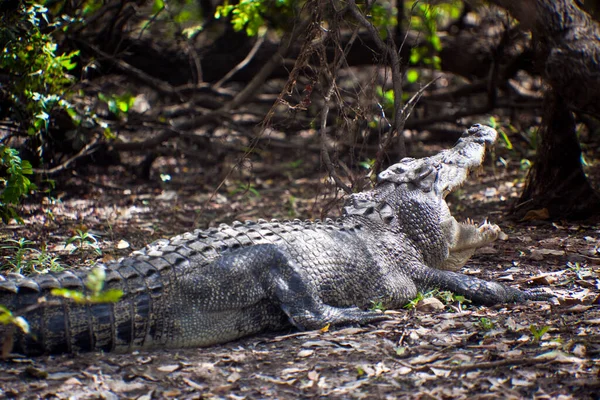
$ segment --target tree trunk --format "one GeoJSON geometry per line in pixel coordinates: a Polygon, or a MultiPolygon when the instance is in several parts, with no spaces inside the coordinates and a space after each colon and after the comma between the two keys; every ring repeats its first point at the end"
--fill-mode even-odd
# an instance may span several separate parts
{"type": "Polygon", "coordinates": [[[527,29],[531,30],[537,46],[536,63],[543,68],[543,76],[553,89],[547,91],[546,109],[539,135],[537,156],[515,214],[521,217],[531,210],[548,209],[551,219],[566,218],[582,218],[600,212],[600,198],[591,187],[583,171],[581,163],[581,151],[576,134],[573,111],[600,116],[600,63],[600,28],[585,12],[578,8],[572,0],[491,0],[506,9],[527,29]]]}
{"type": "Polygon", "coordinates": [[[562,98],[550,90],[547,95],[545,111],[542,122],[542,126],[538,133],[538,139],[537,158],[529,174],[527,183],[519,203],[514,211],[516,216],[521,217],[525,216],[528,211],[547,209],[550,217],[557,218],[584,218],[600,209],[600,199],[591,187],[584,174],[581,163],[581,151],[576,134],[575,119],[562,98]]]}

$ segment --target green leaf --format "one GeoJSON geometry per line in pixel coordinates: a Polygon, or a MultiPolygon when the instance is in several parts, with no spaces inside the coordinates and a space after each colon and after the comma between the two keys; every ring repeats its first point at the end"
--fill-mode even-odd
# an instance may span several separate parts
{"type": "Polygon", "coordinates": [[[164,9],[164,1],[162,0],[155,0],[152,7],[152,13],[155,14],[156,14],[164,9]]]}
{"type": "Polygon", "coordinates": [[[97,267],[93,269],[89,274],[86,281],[86,287],[95,295],[102,291],[106,277],[106,273],[104,268],[97,267]]]}
{"type": "Polygon", "coordinates": [[[74,51],[67,55],[64,55],[58,58],[60,65],[64,68],[68,70],[72,70],[73,69],[77,66],[77,62],[72,59],[80,55],[80,51],[78,50],[74,51]]]}
{"type": "Polygon", "coordinates": [[[413,83],[417,81],[419,77],[419,74],[417,70],[413,69],[409,69],[407,72],[407,80],[409,83],[413,83]]]}
{"type": "Polygon", "coordinates": [[[32,166],[30,162],[26,160],[22,160],[21,165],[21,173],[27,175],[29,175],[33,174],[33,170],[32,166]]]}
{"type": "Polygon", "coordinates": [[[89,297],[89,301],[93,303],[116,303],[121,299],[123,295],[123,291],[118,289],[110,289],[89,297]]]}
{"type": "Polygon", "coordinates": [[[513,148],[512,142],[510,140],[508,136],[504,130],[501,129],[497,131],[500,135],[505,144],[505,145],[508,150],[512,150],[513,148]]]}
{"type": "Polygon", "coordinates": [[[436,35],[431,36],[429,40],[434,50],[438,52],[442,50],[442,46],[440,38],[436,35]]]}
{"type": "Polygon", "coordinates": [[[6,306],[0,305],[0,324],[7,325],[12,324],[18,327],[23,333],[28,334],[30,333],[30,328],[28,322],[22,317],[15,317],[12,313],[6,306]]]}
{"type": "Polygon", "coordinates": [[[78,291],[70,289],[62,288],[58,289],[52,289],[51,291],[51,295],[68,299],[72,299],[73,300],[77,303],[84,303],[85,301],[86,296],[82,293],[78,291]]]}

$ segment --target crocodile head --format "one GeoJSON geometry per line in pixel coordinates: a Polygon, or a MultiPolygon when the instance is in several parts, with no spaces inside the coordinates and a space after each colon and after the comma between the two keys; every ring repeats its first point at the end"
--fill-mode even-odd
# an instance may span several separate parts
{"type": "Polygon", "coordinates": [[[410,158],[405,158],[380,173],[378,177],[379,182],[392,182],[396,184],[411,183],[418,187],[422,192],[433,192],[438,198],[443,199],[456,188],[461,186],[466,180],[470,171],[474,170],[481,165],[484,157],[486,144],[493,144],[497,137],[497,132],[491,127],[475,124],[466,131],[458,141],[454,147],[432,156],[418,159],[410,158]]]}
{"type": "Polygon", "coordinates": [[[428,265],[436,268],[454,270],[461,268],[473,254],[476,248],[484,246],[498,237],[500,230],[496,225],[485,223],[478,227],[471,222],[459,223],[452,216],[445,200],[447,195],[465,182],[471,171],[481,166],[485,153],[485,146],[495,142],[498,133],[492,128],[477,124],[467,130],[453,148],[441,152],[432,156],[418,159],[406,158],[379,173],[377,187],[370,191],[351,195],[345,205],[343,213],[372,223],[388,225],[392,231],[402,234],[415,246],[420,247],[419,251],[428,265]]]}

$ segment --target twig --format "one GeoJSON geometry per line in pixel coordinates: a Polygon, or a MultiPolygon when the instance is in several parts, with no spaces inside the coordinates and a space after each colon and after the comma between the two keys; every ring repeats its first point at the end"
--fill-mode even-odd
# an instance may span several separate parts
{"type": "Polygon", "coordinates": [[[162,94],[172,96],[180,93],[172,86],[168,83],[155,78],[136,68],[124,61],[116,58],[106,53],[94,46],[78,40],[79,43],[88,48],[100,56],[113,63],[117,68],[126,73],[131,75],[135,78],[153,88],[162,94]]]}
{"type": "Polygon", "coordinates": [[[244,68],[252,59],[256,54],[259,49],[264,42],[266,35],[267,30],[265,29],[259,36],[252,48],[245,58],[238,64],[232,69],[222,78],[212,86],[214,89],[218,89],[228,80],[240,70],[244,68]]]}
{"type": "Polygon", "coordinates": [[[321,113],[321,123],[320,127],[321,145],[321,156],[330,175],[334,180],[337,186],[343,189],[347,194],[351,194],[352,190],[344,183],[338,175],[332,163],[326,147],[326,125],[327,117],[330,108],[329,103],[332,94],[333,94],[335,87],[335,80],[332,76],[332,81],[324,100],[323,109],[321,113]]]}
{"type": "Polygon", "coordinates": [[[463,96],[486,91],[488,87],[488,83],[484,80],[471,83],[462,85],[458,87],[445,88],[430,92],[425,96],[423,97],[423,101],[430,100],[454,100],[463,96]]]}
{"type": "Polygon", "coordinates": [[[89,155],[95,152],[97,149],[96,145],[100,142],[100,139],[96,139],[85,146],[75,155],[59,165],[50,169],[44,169],[34,168],[33,171],[34,173],[39,174],[51,175],[62,171],[66,169],[71,163],[78,159],[89,155]]]}
{"type": "Polygon", "coordinates": [[[409,117],[417,103],[420,99],[424,93],[424,92],[428,87],[441,78],[442,77],[437,77],[432,80],[419,89],[408,101],[402,109],[401,113],[405,121],[409,117]]]}
{"type": "Polygon", "coordinates": [[[112,148],[119,151],[135,151],[146,150],[155,147],[172,138],[179,136],[179,132],[182,131],[193,129],[211,122],[218,121],[228,117],[228,115],[220,110],[216,110],[207,114],[196,117],[193,116],[180,123],[166,129],[165,129],[155,136],[143,141],[125,142],[119,142],[112,144],[112,148]]]}
{"type": "Polygon", "coordinates": [[[288,43],[272,56],[269,60],[246,86],[243,90],[236,95],[233,100],[232,100],[223,107],[223,111],[229,111],[238,107],[243,104],[249,99],[256,94],[258,89],[266,80],[271,74],[277,66],[279,66],[287,54],[295,40],[301,31],[303,31],[307,24],[302,24],[300,28],[295,30],[292,34],[288,43]]]}
{"type": "MultiPolygon", "coordinates": [[[[323,109],[321,113],[320,136],[321,138],[321,147],[320,151],[322,159],[327,169],[329,174],[335,182],[337,186],[341,188],[347,194],[351,194],[352,190],[340,178],[331,160],[327,147],[327,131],[326,127],[327,123],[327,118],[330,108],[329,102],[335,90],[336,84],[335,76],[337,71],[341,68],[351,47],[358,35],[358,27],[355,28],[351,37],[343,51],[343,56],[339,58],[337,63],[335,65],[331,76],[329,76],[331,82],[324,98],[324,102],[323,109]]],[[[347,9],[345,9],[340,13],[344,13],[347,9]]],[[[322,68],[326,71],[328,69],[322,68]]]]}
{"type": "Polygon", "coordinates": [[[483,369],[489,369],[506,366],[529,365],[534,365],[541,364],[554,361],[554,359],[542,358],[529,358],[509,359],[487,362],[481,362],[469,364],[460,365],[456,366],[442,365],[430,365],[434,368],[445,369],[453,371],[458,371],[462,372],[467,371],[483,369]]]}
{"type": "Polygon", "coordinates": [[[348,0],[348,6],[349,10],[359,23],[367,29],[375,43],[383,54],[388,54],[391,62],[392,79],[392,83],[394,91],[394,130],[384,138],[379,149],[373,170],[378,171],[383,161],[383,154],[390,145],[395,133],[399,139],[399,153],[402,158],[406,155],[406,150],[404,140],[401,134],[406,121],[406,117],[402,115],[402,77],[400,69],[400,62],[395,44],[393,41],[391,32],[388,29],[388,37],[391,42],[389,45],[383,42],[374,26],[370,23],[360,11],[357,6],[355,0],[348,0]]]}
{"type": "Polygon", "coordinates": [[[443,115],[438,115],[418,120],[410,120],[405,123],[405,128],[410,129],[414,129],[420,127],[429,125],[440,122],[455,121],[460,118],[468,116],[483,114],[487,113],[494,108],[488,105],[483,106],[465,110],[461,110],[451,114],[443,115]]]}

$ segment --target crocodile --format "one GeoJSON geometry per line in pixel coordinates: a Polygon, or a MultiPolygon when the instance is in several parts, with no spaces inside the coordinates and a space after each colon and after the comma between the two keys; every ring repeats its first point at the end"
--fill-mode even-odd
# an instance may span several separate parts
{"type": "Polygon", "coordinates": [[[380,173],[375,187],[369,191],[352,194],[346,199],[341,217],[336,220],[292,221],[263,220],[225,224],[157,241],[125,258],[104,265],[106,289],[121,289],[124,295],[118,303],[81,305],[62,298],[38,305],[40,299],[48,299],[52,288],[68,288],[86,292],[86,271],[69,271],[26,277],[16,273],[0,279],[0,303],[27,320],[33,334],[25,335],[8,326],[0,326],[0,338],[8,352],[31,355],[93,351],[127,352],[137,349],[199,347],[223,343],[260,332],[296,328],[302,330],[318,329],[328,325],[367,324],[390,318],[385,314],[372,308],[374,301],[389,309],[400,308],[416,297],[418,293],[436,288],[464,296],[477,304],[488,305],[546,299],[547,295],[536,289],[522,290],[458,273],[476,249],[494,241],[500,233],[498,226],[485,221],[481,225],[457,221],[451,214],[445,199],[448,194],[466,181],[469,172],[481,166],[487,145],[494,143],[498,133],[490,127],[477,124],[467,130],[453,148],[425,158],[405,158],[380,173]]]}

